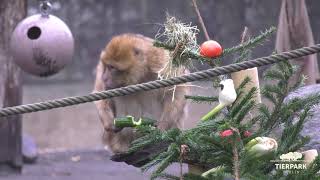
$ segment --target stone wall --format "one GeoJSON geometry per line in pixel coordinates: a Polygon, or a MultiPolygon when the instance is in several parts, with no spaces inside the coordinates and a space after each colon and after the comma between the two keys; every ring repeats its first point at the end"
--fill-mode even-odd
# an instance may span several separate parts
{"type": "MultiPolygon", "coordinates": [[[[192,6],[191,1],[181,0],[107,0],[103,1],[99,0],[52,0],[54,14],[64,20],[69,26],[74,34],[76,47],[75,55],[72,64],[58,74],[47,79],[36,78],[28,75],[26,76],[27,83],[34,82],[39,82],[46,83],[59,80],[67,81],[71,80],[73,81],[93,78],[93,73],[94,67],[97,62],[100,51],[110,39],[113,35],[128,32],[140,33],[152,37],[155,35],[159,27],[158,23],[162,23],[165,19],[165,12],[169,12],[172,15],[176,16],[186,22],[192,22],[197,25],[197,19],[192,6]]],[[[267,0],[263,1],[255,0],[198,0],[198,4],[211,37],[219,41],[225,47],[229,47],[236,44],[240,41],[240,35],[245,25],[248,26],[252,35],[255,35],[271,26],[277,26],[278,17],[281,1],[279,0],[267,0]]],[[[320,12],[315,8],[320,6],[320,1],[314,0],[308,0],[307,2],[309,13],[316,42],[320,42],[320,16],[320,12]]],[[[254,52],[254,57],[256,57],[270,54],[274,47],[274,36],[263,48],[261,47],[254,52]]],[[[38,4],[38,0],[29,0],[28,10],[30,14],[37,13],[38,4]]],[[[199,34],[199,42],[203,41],[203,34],[199,34]]],[[[226,63],[231,60],[226,60],[226,63]]]]}

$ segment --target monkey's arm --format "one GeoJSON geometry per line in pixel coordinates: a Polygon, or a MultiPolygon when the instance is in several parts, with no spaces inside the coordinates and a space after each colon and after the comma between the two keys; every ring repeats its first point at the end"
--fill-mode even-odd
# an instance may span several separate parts
{"type": "Polygon", "coordinates": [[[186,105],[186,101],[184,97],[187,93],[188,89],[186,86],[182,85],[180,86],[176,86],[174,91],[171,87],[171,89],[166,89],[165,95],[164,97],[163,112],[159,121],[158,127],[159,129],[164,130],[171,128],[182,128],[182,119],[184,115],[185,111],[184,110],[186,105]]]}
{"type": "MultiPolygon", "coordinates": [[[[100,100],[95,102],[101,122],[105,130],[112,129],[113,125],[113,120],[114,116],[113,112],[112,105],[111,101],[104,100],[100,100]]],[[[102,77],[104,70],[104,66],[102,62],[100,61],[99,60],[96,71],[96,77],[94,89],[94,92],[99,92],[104,90],[104,83],[102,79],[102,77]]]]}
{"type": "MultiPolygon", "coordinates": [[[[163,89],[167,91],[164,96],[163,111],[161,118],[158,123],[158,128],[164,130],[164,129],[175,128],[175,127],[180,128],[182,124],[181,120],[184,115],[184,110],[186,103],[184,96],[187,92],[188,88],[184,86],[177,86],[174,93],[174,99],[173,96],[173,90],[163,89]]],[[[116,154],[111,157],[111,160],[118,162],[124,162],[128,164],[136,167],[140,167],[151,161],[153,157],[167,150],[167,149],[170,144],[169,142],[160,142],[155,144],[149,145],[138,150],[134,152],[127,152],[116,154]]],[[[161,97],[163,97],[163,93],[160,93],[161,97]]]]}

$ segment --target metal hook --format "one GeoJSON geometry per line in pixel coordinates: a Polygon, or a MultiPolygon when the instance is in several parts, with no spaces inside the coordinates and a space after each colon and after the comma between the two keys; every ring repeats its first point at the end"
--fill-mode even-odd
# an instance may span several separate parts
{"type": "Polygon", "coordinates": [[[42,16],[48,17],[52,9],[52,7],[51,3],[47,0],[42,0],[44,1],[41,1],[39,6],[40,12],[42,16]]]}

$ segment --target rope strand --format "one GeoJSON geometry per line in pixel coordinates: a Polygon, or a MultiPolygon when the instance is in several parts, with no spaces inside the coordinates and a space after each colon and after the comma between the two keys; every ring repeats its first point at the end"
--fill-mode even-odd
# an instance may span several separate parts
{"type": "Polygon", "coordinates": [[[134,93],[172,86],[175,85],[201,80],[213,77],[251,68],[258,67],[275,63],[286,60],[294,59],[300,57],[320,52],[320,44],[316,45],[302,48],[274,55],[259,58],[252,60],[220,67],[210,69],[201,71],[167,79],[151,81],[146,83],[138,84],[95,93],[88,94],[90,95],[70,97],[31,104],[22,105],[0,109],[0,117],[34,112],[47,110],[57,108],[69,106],[111,98],[121,96],[129,95],[134,93]]]}

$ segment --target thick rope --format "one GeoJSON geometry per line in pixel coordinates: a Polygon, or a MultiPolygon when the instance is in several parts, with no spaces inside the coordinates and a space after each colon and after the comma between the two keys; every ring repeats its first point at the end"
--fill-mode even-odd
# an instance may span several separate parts
{"type": "Polygon", "coordinates": [[[53,100],[31,104],[22,105],[0,109],[0,117],[34,112],[75,105],[100,100],[107,99],[119,96],[123,96],[132,94],[138,92],[143,91],[147,91],[155,89],[167,87],[184,83],[188,82],[192,82],[230,73],[255,67],[258,67],[275,63],[286,60],[294,59],[300,57],[320,52],[320,44],[316,45],[302,48],[278,54],[243,62],[215,68],[210,69],[172,78],[152,81],[145,83],[133,85],[128,86],[100,92],[94,93],[84,96],[69,97],[60,99],[53,100]]]}

